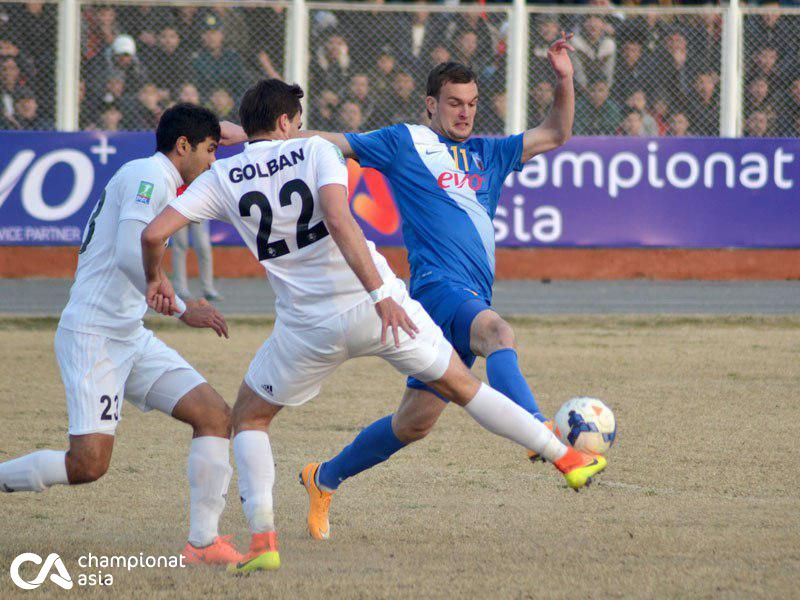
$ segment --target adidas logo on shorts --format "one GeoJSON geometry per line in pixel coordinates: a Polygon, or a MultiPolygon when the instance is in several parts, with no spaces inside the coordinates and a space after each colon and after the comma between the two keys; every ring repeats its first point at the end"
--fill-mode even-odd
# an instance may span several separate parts
{"type": "Polygon", "coordinates": [[[271,385],[264,384],[261,386],[266,393],[271,396],[273,395],[273,386],[271,385]]]}

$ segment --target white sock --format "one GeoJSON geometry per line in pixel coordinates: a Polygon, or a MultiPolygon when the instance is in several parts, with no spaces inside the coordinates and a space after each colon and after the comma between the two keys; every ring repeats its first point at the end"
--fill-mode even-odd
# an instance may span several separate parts
{"type": "Polygon", "coordinates": [[[190,521],[189,542],[196,547],[203,547],[211,544],[218,535],[219,520],[226,503],[226,497],[233,471],[230,464],[229,453],[230,441],[224,438],[209,436],[204,436],[192,439],[188,462],[188,476],[190,487],[190,521]]]}
{"type": "Polygon", "coordinates": [[[65,461],[66,451],[41,450],[0,464],[0,491],[10,492],[29,491],[43,492],[48,488],[56,484],[68,485],[68,481],[65,461]]]}
{"type": "Polygon", "coordinates": [[[275,478],[275,466],[268,435],[265,431],[248,430],[239,432],[234,438],[233,445],[239,480],[239,489],[245,515],[252,533],[261,533],[275,530],[272,494],[275,478]]]}
{"type": "Polygon", "coordinates": [[[491,432],[511,440],[539,454],[549,461],[553,462],[563,457],[567,449],[545,425],[501,393],[485,384],[481,384],[480,388],[473,399],[465,406],[465,410],[482,426],[491,432]]]}

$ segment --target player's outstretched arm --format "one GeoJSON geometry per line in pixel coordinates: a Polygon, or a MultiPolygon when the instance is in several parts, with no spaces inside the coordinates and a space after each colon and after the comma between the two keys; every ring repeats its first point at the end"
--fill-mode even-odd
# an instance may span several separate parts
{"type": "Polygon", "coordinates": [[[358,159],[352,147],[343,133],[327,132],[312,130],[304,130],[299,132],[299,137],[308,138],[318,136],[333,144],[339,148],[339,149],[346,158],[358,159]]]}
{"type": "Polygon", "coordinates": [[[220,122],[220,145],[226,146],[233,145],[247,141],[247,136],[241,126],[229,121],[224,120],[220,122]]]}
{"type": "MultiPolygon", "coordinates": [[[[309,138],[315,136],[319,136],[337,146],[345,157],[349,158],[358,159],[350,144],[343,133],[317,131],[313,130],[305,130],[298,133],[301,138],[309,138]]],[[[229,121],[220,121],[221,134],[220,145],[234,145],[240,143],[246,142],[248,138],[241,126],[229,121]]]]}
{"type": "Polygon", "coordinates": [[[381,342],[386,343],[387,330],[391,328],[394,338],[395,346],[399,347],[399,330],[401,329],[413,338],[418,329],[402,307],[393,300],[384,287],[384,283],[375,265],[361,229],[353,217],[349,207],[346,187],[338,184],[329,184],[319,187],[321,209],[325,215],[325,222],[330,233],[347,262],[375,303],[376,310],[382,321],[382,331],[381,342]]]}
{"type": "Polygon", "coordinates": [[[574,71],[568,52],[575,49],[568,43],[574,35],[562,33],[562,37],[551,45],[548,51],[548,58],[557,78],[553,105],[548,115],[542,123],[536,127],[525,132],[523,138],[522,162],[529,160],[534,156],[561,146],[571,137],[575,110],[575,98],[573,78],[574,71]]]}

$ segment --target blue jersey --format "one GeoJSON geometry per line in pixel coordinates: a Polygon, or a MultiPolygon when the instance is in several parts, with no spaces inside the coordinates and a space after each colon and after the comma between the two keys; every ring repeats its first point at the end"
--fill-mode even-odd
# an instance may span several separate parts
{"type": "Polygon", "coordinates": [[[495,235],[493,221],[503,182],[510,172],[522,168],[522,134],[503,138],[471,138],[460,144],[437,134],[427,126],[399,124],[363,134],[348,133],[346,138],[363,166],[378,169],[388,178],[403,222],[403,235],[409,254],[412,294],[434,281],[448,281],[462,286],[490,302],[495,269],[495,235]]]}

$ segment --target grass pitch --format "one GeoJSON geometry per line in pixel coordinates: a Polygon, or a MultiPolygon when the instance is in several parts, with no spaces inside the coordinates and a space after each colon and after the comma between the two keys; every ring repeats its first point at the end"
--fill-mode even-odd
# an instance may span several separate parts
{"type": "MultiPolygon", "coordinates": [[[[0,495],[0,597],[19,594],[8,576],[10,562],[21,552],[59,553],[72,576],[100,571],[113,577],[113,587],[82,588],[88,594],[110,593],[120,597],[398,597],[790,597],[797,594],[800,571],[800,472],[795,455],[800,407],[800,318],[656,318],[561,317],[514,320],[523,369],[548,415],[572,395],[596,395],[614,407],[618,422],[617,445],[609,453],[609,469],[588,492],[572,493],[551,466],[527,464],[522,450],[483,431],[459,408],[450,406],[429,438],[401,451],[390,462],[347,482],[333,500],[331,541],[314,543],[305,531],[306,494],[295,480],[305,462],[332,456],[366,424],[394,409],[403,391],[404,379],[379,360],[365,359],[348,363],[325,384],[322,395],[300,409],[285,409],[274,423],[271,438],[277,464],[276,507],[283,565],[280,571],[238,579],[213,569],[80,569],[77,560],[82,555],[176,555],[184,544],[189,514],[185,469],[190,429],[156,412],[145,415],[126,404],[109,473],[98,483],[74,488],[56,487],[43,494],[0,495]]],[[[0,461],[40,448],[64,448],[66,432],[64,395],[52,348],[54,321],[0,321],[0,461]]],[[[233,321],[230,341],[217,340],[212,334],[156,320],[150,324],[231,402],[250,359],[272,327],[268,321],[233,321]]],[[[243,548],[248,539],[234,479],[221,526],[243,548]]],[[[35,594],[66,594],[47,580],[35,594]]],[[[32,579],[37,567],[24,572],[32,579]]]]}

